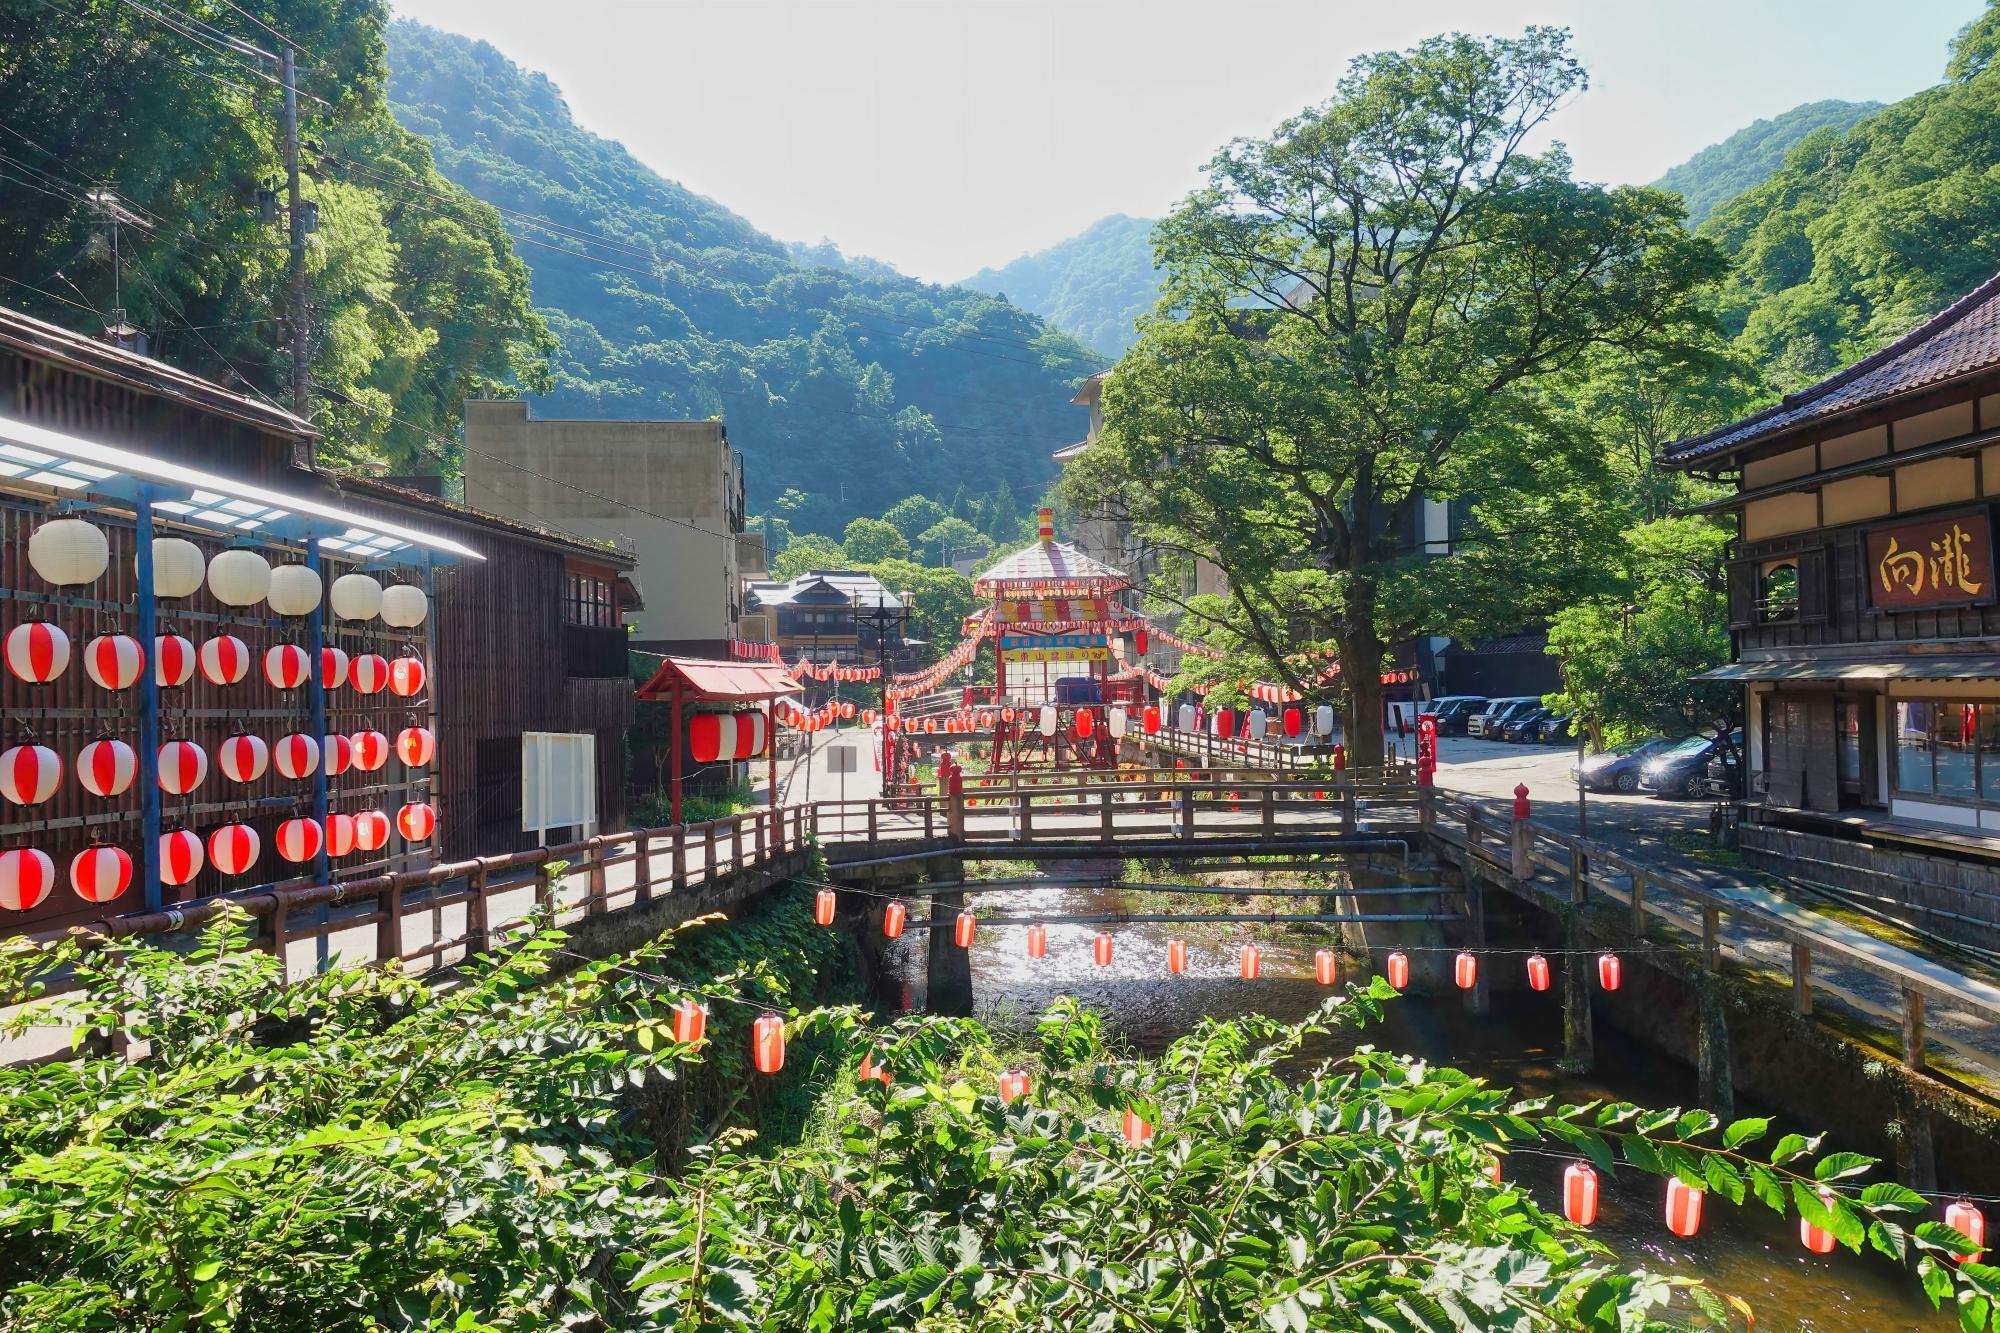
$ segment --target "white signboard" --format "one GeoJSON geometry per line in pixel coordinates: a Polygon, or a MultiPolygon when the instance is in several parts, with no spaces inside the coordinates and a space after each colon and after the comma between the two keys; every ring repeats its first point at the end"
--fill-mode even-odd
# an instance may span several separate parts
{"type": "Polygon", "coordinates": [[[841,774],[858,772],[857,756],[857,747],[850,744],[834,745],[828,748],[828,772],[841,774]]]}
{"type": "Polygon", "coordinates": [[[522,801],[523,830],[545,835],[549,830],[575,828],[579,837],[594,835],[598,821],[595,734],[584,733],[527,732],[523,734],[522,801]]]}

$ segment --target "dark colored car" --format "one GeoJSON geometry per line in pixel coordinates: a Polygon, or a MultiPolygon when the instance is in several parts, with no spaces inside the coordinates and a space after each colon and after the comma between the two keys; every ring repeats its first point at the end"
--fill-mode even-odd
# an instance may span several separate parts
{"type": "MultiPolygon", "coordinates": [[[[1599,753],[1586,756],[1581,763],[1581,779],[1588,789],[1601,791],[1636,792],[1639,788],[1645,762],[1677,743],[1664,737],[1628,740],[1599,753]]],[[[1571,778],[1579,777],[1578,764],[1571,766],[1571,778]]]]}
{"type": "Polygon", "coordinates": [[[1496,740],[1501,738],[1502,729],[1507,722],[1528,711],[1542,707],[1539,696],[1516,696],[1489,699],[1484,707],[1468,717],[1466,734],[1471,737],[1496,740]]]}
{"type": "Polygon", "coordinates": [[[1508,718],[1499,728],[1499,738],[1513,743],[1526,743],[1538,738],[1540,724],[1552,715],[1552,710],[1542,706],[1522,711],[1508,718]]]}
{"type": "Polygon", "coordinates": [[[1553,712],[1539,723],[1535,740],[1545,744],[1562,744],[1573,740],[1572,733],[1573,716],[1553,712]]]}
{"type": "MultiPolygon", "coordinates": [[[[1693,736],[1652,756],[1642,768],[1641,786],[1659,796],[1695,799],[1709,795],[1707,764],[1719,753],[1726,753],[1730,747],[1719,746],[1714,736],[1693,736]]],[[[1739,732],[1733,739],[1734,746],[1740,749],[1741,739],[1739,732]]]]}
{"type": "Polygon", "coordinates": [[[1484,709],[1489,701],[1486,696],[1466,695],[1442,696],[1434,700],[1423,710],[1435,716],[1439,735],[1465,735],[1469,718],[1484,709]]]}
{"type": "Polygon", "coordinates": [[[1705,770],[1705,785],[1710,796],[1724,800],[1734,800],[1743,794],[1742,772],[1740,750],[1719,748],[1712,752],[1705,770]]]}

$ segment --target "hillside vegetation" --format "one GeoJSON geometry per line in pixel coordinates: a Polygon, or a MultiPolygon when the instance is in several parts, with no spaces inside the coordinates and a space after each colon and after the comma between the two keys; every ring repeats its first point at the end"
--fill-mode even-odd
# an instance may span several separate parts
{"type": "Polygon", "coordinates": [[[1768,178],[1783,165],[1786,155],[1805,136],[1821,129],[1843,130],[1858,120],[1882,109],[1882,103],[1823,100],[1798,106],[1776,117],[1757,120],[1666,172],[1653,185],[1681,194],[1688,207],[1688,226],[1697,227],[1720,207],[1768,178]]]}
{"type": "Polygon", "coordinates": [[[1153,263],[1150,235],[1154,220],[1117,215],[1098,220],[1083,232],[1037,253],[1024,255],[999,268],[985,268],[961,284],[980,291],[1004,294],[1010,302],[1041,316],[1109,358],[1121,355],[1136,338],[1134,320],[1154,305],[1162,275],[1153,263]]]}

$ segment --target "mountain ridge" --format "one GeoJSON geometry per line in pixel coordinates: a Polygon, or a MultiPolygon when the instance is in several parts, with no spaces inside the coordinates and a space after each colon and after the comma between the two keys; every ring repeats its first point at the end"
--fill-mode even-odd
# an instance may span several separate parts
{"type": "Polygon", "coordinates": [[[1152,265],[1150,233],[1155,221],[1119,213],[1099,218],[1084,230],[1039,251],[1024,254],[998,267],[987,267],[962,280],[959,285],[1006,296],[1010,302],[1043,317],[1103,355],[1116,358],[1135,340],[1134,318],[1153,307],[1161,275],[1152,265]]]}

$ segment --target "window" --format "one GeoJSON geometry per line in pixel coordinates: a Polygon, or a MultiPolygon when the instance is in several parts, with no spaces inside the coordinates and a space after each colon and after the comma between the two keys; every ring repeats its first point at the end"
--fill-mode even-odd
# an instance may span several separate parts
{"type": "Polygon", "coordinates": [[[566,574],[563,614],[566,623],[601,628],[614,628],[618,624],[611,580],[571,571],[566,574]]]}
{"type": "Polygon", "coordinates": [[[2000,804],[2000,704],[1935,701],[1899,701],[1895,707],[1895,788],[1902,793],[1966,801],[1983,800],[2000,804]]]}
{"type": "Polygon", "coordinates": [[[1758,617],[1764,623],[1796,621],[1799,617],[1799,572],[1796,562],[1787,560],[1767,563],[1759,570],[1758,617]]]}

